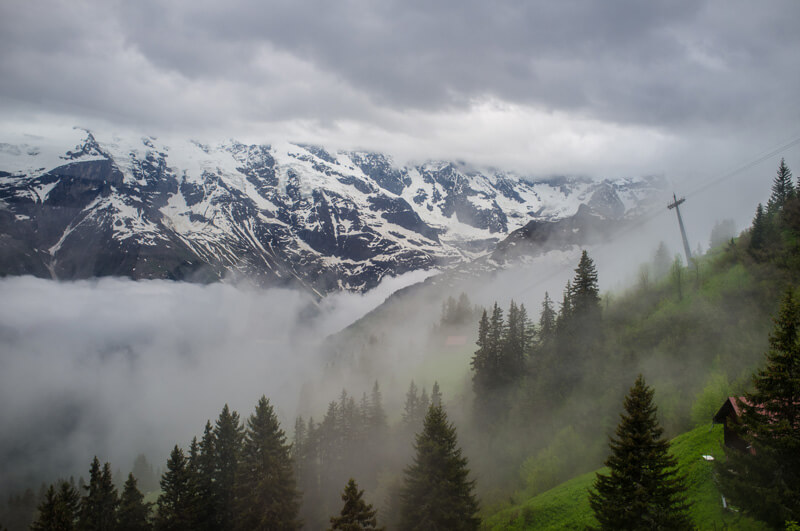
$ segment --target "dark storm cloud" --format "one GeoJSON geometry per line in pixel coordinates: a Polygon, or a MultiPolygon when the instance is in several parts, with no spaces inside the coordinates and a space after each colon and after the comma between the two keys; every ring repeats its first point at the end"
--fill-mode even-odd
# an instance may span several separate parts
{"type": "Polygon", "coordinates": [[[792,24],[800,18],[800,6],[795,2],[756,4],[745,2],[641,2],[631,1],[499,2],[469,1],[447,2],[387,1],[303,2],[238,0],[226,3],[203,1],[169,2],[6,3],[2,9],[2,93],[20,104],[44,105],[58,109],[84,108],[100,114],[138,116],[143,120],[199,119],[193,109],[204,101],[211,120],[236,119],[375,119],[377,110],[427,110],[456,109],[486,97],[549,109],[575,112],[605,121],[662,126],[745,123],[758,117],[769,119],[783,113],[798,114],[792,93],[800,75],[795,63],[800,36],[792,24]]]}

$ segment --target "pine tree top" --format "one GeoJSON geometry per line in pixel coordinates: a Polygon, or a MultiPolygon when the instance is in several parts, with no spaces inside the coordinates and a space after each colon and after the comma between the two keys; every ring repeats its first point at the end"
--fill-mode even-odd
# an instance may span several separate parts
{"type": "Polygon", "coordinates": [[[339,530],[344,531],[358,531],[369,530],[382,531],[383,528],[377,527],[376,511],[371,504],[367,504],[363,499],[364,490],[359,490],[354,478],[350,478],[341,496],[344,503],[344,505],[338,517],[331,517],[330,521],[332,525],[329,531],[339,530]]]}

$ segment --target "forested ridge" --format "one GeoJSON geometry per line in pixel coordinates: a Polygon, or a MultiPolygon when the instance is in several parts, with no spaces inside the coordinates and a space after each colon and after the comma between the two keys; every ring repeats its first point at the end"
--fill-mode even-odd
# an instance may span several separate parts
{"type": "MultiPolygon", "coordinates": [[[[199,438],[174,447],[158,483],[140,492],[135,474],[129,475],[120,495],[108,463],[102,466],[97,458],[90,465],[89,480],[62,480],[12,496],[5,504],[0,523],[13,530],[33,525],[35,529],[375,529],[433,529],[431,521],[449,522],[448,528],[478,529],[480,521],[575,476],[624,459],[626,441],[644,437],[625,425],[625,418],[645,418],[647,437],[661,441],[707,423],[728,396],[748,396],[753,404],[772,403],[770,367],[779,362],[784,408],[776,415],[793,414],[800,399],[797,292],[800,281],[800,189],[781,160],[767,205],[756,207],[752,226],[737,236],[715,229],[708,252],[687,264],[659,245],[631,288],[621,293],[600,293],[598,272],[590,253],[584,250],[562,294],[545,294],[536,314],[523,300],[477,309],[466,294],[456,294],[442,303],[442,318],[431,329],[431,357],[446,338],[466,336],[478,338],[462,371],[469,377],[443,390],[437,382],[429,390],[410,381],[401,410],[387,410],[380,378],[369,389],[343,390],[315,420],[298,416],[289,435],[282,428],[267,397],[262,397],[246,421],[225,405],[214,424],[209,420],[199,438]],[[611,448],[619,456],[610,459],[608,437],[616,432],[611,448]]],[[[797,508],[784,500],[798,497],[797,462],[784,459],[800,446],[800,415],[780,422],[777,436],[769,425],[771,417],[755,408],[747,425],[761,435],[754,458],[740,465],[736,453],[720,465],[721,487],[742,510],[777,527],[800,518],[797,508]],[[726,473],[754,469],[753,478],[766,476],[781,462],[788,468],[779,489],[757,491],[775,502],[749,507],[752,485],[725,479],[726,473]]],[[[674,527],[689,528],[679,473],[666,497],[674,527]]],[[[591,498],[599,508],[606,484],[599,479],[591,498]]],[[[664,468],[676,467],[664,452],[652,458],[664,468]]],[[[598,514],[594,525],[612,529],[614,520],[598,514]]],[[[656,511],[652,528],[668,513],[656,511]]]]}

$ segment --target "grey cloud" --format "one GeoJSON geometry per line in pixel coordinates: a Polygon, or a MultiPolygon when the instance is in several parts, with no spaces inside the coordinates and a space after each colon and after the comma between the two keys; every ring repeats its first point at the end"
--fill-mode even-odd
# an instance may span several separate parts
{"type": "Polygon", "coordinates": [[[143,23],[160,10],[143,2],[128,5],[134,14],[125,17],[129,38],[151,60],[190,75],[213,75],[227,72],[230,64],[247,65],[248,54],[260,43],[267,43],[346,80],[380,106],[431,109],[468,104],[473,98],[487,96],[550,108],[575,110],[605,120],[650,124],[736,120],[736,115],[746,114],[753,101],[777,96],[786,102],[788,87],[761,84],[757,79],[782,70],[793,78],[792,59],[783,50],[797,50],[798,37],[788,29],[789,12],[800,14],[794,2],[768,8],[743,3],[714,2],[642,3],[626,1],[610,2],[380,2],[311,3],[275,2],[257,6],[241,1],[220,7],[206,3],[171,4],[171,8],[152,24],[143,23]]]}
{"type": "MultiPolygon", "coordinates": [[[[323,2],[237,2],[155,2],[79,3],[76,9],[59,3],[5,5],[2,42],[4,51],[2,93],[22,98],[31,88],[39,100],[86,106],[110,92],[98,105],[110,114],[113,106],[132,107],[131,116],[158,102],[162,94],[169,102],[179,101],[181,91],[199,90],[211,99],[223,97],[214,87],[234,98],[247,98],[260,90],[265,97],[234,109],[238,118],[263,113],[266,120],[300,117],[376,119],[368,107],[434,110],[464,107],[476,98],[489,97],[551,109],[565,110],[619,123],[676,126],[723,122],[733,124],[785,111],[800,75],[794,65],[800,37],[792,27],[800,12],[795,1],[760,6],[745,2],[591,2],[584,0],[561,2],[323,2]],[[106,52],[110,63],[127,54],[140,54],[150,67],[128,64],[130,71],[115,71],[102,61],[84,65],[106,52]],[[291,68],[272,72],[264,64],[289,59],[305,66],[300,80],[291,68]],[[78,83],[63,85],[57,78],[75,67],[82,73],[78,83]],[[155,90],[125,86],[141,76],[154,82],[155,90]],[[157,88],[173,75],[174,90],[157,88]]],[[[192,114],[180,109],[164,120],[192,114]]]]}

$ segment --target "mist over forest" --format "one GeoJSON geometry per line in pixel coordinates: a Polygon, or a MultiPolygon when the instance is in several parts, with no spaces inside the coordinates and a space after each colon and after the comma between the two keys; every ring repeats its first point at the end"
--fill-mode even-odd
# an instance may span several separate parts
{"type": "Polygon", "coordinates": [[[422,271],[390,280],[366,295],[337,294],[320,303],[298,291],[259,288],[243,283],[205,285],[154,280],[137,282],[116,278],[71,282],[55,282],[27,277],[7,278],[0,281],[3,304],[0,308],[0,394],[4,403],[0,423],[16,428],[4,434],[0,447],[3,475],[2,491],[33,485],[51,476],[80,475],[95,453],[123,469],[130,467],[137,454],[144,453],[155,463],[163,462],[176,441],[187,440],[225,404],[246,412],[262,393],[270,395],[284,424],[291,425],[301,401],[314,403],[314,395],[303,384],[317,384],[326,365],[319,348],[321,341],[381,303],[388,293],[430,274],[422,271]]]}
{"type": "Polygon", "coordinates": [[[0,495],[0,531],[51,530],[451,529],[455,531],[545,529],[800,529],[800,106],[797,102],[800,4],[796,0],[659,2],[255,2],[41,0],[0,3],[0,495]]]}
{"type": "MultiPolygon", "coordinates": [[[[169,515],[165,500],[182,458],[197,468],[213,446],[231,437],[239,460],[259,421],[283,431],[286,481],[297,485],[296,514],[308,528],[321,528],[336,510],[342,486],[352,477],[366,490],[382,524],[401,529],[408,518],[409,468],[434,422],[456,433],[468,475],[470,523],[517,517],[516,505],[601,466],[622,400],[638,374],[648,382],[664,434],[670,438],[707,423],[726,397],[747,392],[751,376],[768,344],[768,333],[783,290],[795,282],[793,237],[800,200],[790,194],[780,204],[772,191],[769,219],[760,204],[750,226],[742,232],[733,218],[711,220],[712,212],[684,216],[694,235],[705,231],[707,244],[698,239],[689,266],[675,243],[676,221],[668,211],[653,211],[595,244],[554,249],[500,266],[420,271],[389,279],[365,294],[338,293],[319,299],[298,290],[260,288],[243,278],[210,284],[113,278],[66,282],[14,276],[0,280],[0,347],[5,354],[0,361],[0,423],[15,427],[0,440],[0,463],[5,471],[1,488],[14,529],[35,516],[31,504],[46,504],[45,484],[72,478],[62,489],[84,488],[88,462],[92,486],[100,475],[121,485],[128,471],[137,470],[144,493],[158,503],[157,522],[169,515]]],[[[253,489],[220,477],[213,482],[219,500],[230,499],[230,510],[207,516],[225,527],[242,516],[253,489]]]]}
{"type": "MultiPolygon", "coordinates": [[[[139,453],[161,467],[174,443],[185,444],[225,404],[245,415],[262,393],[269,397],[287,434],[297,416],[321,418],[327,405],[345,389],[357,398],[379,381],[391,422],[399,422],[408,385],[413,380],[428,392],[437,381],[445,392],[445,403],[459,423],[468,424],[472,405],[469,362],[473,354],[479,308],[488,308],[495,302],[505,308],[513,300],[524,305],[535,322],[545,291],[558,302],[564,283],[571,278],[581,250],[556,251],[476,279],[443,276],[444,281],[418,283],[436,271],[412,273],[387,281],[365,295],[338,293],[319,302],[298,291],[258,288],[243,281],[205,285],[164,281],[133,281],[116,278],[61,283],[27,277],[1,279],[0,343],[7,354],[0,362],[0,397],[4,404],[2,423],[16,427],[3,438],[0,450],[4,471],[4,493],[61,477],[85,475],[86,465],[95,454],[125,473],[139,453]],[[457,335],[459,345],[441,350],[435,337],[445,299],[467,293],[477,313],[446,334],[457,335]],[[379,311],[347,329],[399,289],[379,311]]],[[[674,241],[677,228],[672,216],[654,215],[646,223],[617,235],[611,242],[588,247],[598,266],[600,286],[610,300],[640,280],[640,268],[651,260],[662,235],[674,241]]],[[[467,452],[482,452],[466,443],[467,452]]],[[[541,429],[543,439],[552,434],[541,429]]]]}

